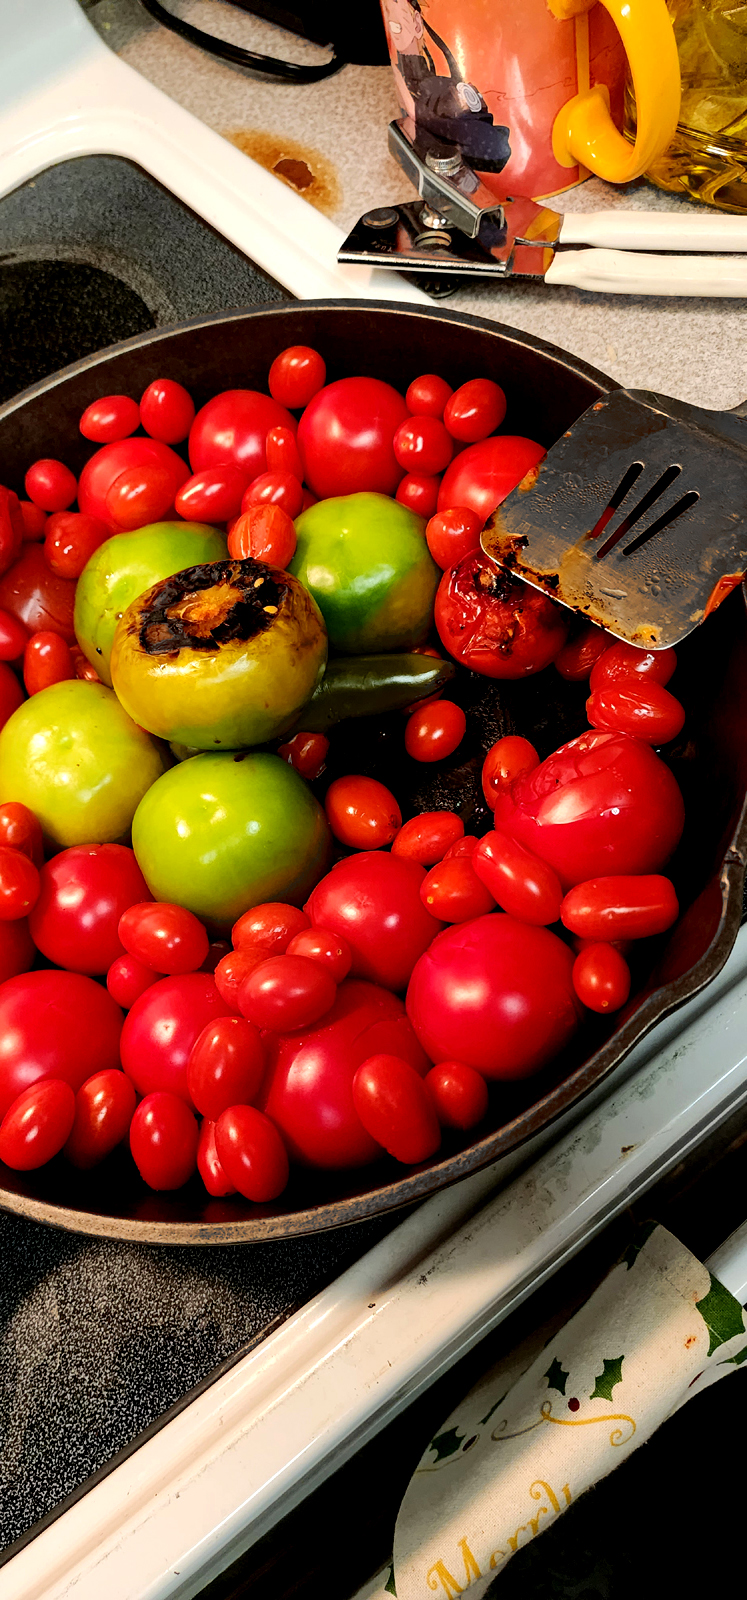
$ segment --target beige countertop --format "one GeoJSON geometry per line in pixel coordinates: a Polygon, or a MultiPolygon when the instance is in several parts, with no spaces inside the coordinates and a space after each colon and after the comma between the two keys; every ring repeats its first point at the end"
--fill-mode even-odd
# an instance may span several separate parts
{"type": "MultiPolygon", "coordinates": [[[[206,54],[154,22],[136,0],[95,0],[84,7],[103,39],[131,65],[203,121],[235,142],[271,170],[282,160],[303,161],[312,175],[304,195],[347,231],[366,208],[411,198],[413,192],[387,149],[386,128],[398,111],[392,76],[387,67],[348,66],[322,83],[300,86],[265,81],[206,54]]],[[[445,304],[523,329],[565,348],[632,387],[651,388],[712,407],[729,407],[747,396],[746,308],[740,301],[595,295],[584,291],[532,283],[492,284],[464,287],[445,304]]],[[[323,60],[326,54],[317,47],[214,0],[166,0],[170,7],[199,27],[265,53],[302,61],[323,60]]],[[[642,182],[619,189],[591,180],[553,201],[558,209],[587,211],[609,206],[639,209],[701,209],[642,182]]]]}

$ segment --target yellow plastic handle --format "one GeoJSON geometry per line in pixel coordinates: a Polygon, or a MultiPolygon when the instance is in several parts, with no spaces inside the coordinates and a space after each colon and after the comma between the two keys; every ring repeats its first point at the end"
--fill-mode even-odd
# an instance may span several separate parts
{"type": "MultiPolygon", "coordinates": [[[[672,141],[679,117],[681,89],[679,63],[671,16],[664,0],[600,0],[614,21],[623,42],[632,75],[637,111],[637,134],[632,146],[614,126],[609,109],[609,91],[601,84],[581,91],[562,108],[553,126],[553,153],[560,166],[570,167],[581,164],[601,178],[614,183],[625,183],[641,175],[672,141]]],[[[567,18],[590,10],[596,0],[550,0],[550,7],[558,18],[567,18]]]]}

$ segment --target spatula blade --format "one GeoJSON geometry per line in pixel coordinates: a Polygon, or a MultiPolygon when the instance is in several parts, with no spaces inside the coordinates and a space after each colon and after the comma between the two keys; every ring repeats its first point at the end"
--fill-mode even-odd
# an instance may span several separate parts
{"type": "Polygon", "coordinates": [[[632,644],[653,648],[671,647],[692,632],[712,607],[722,579],[747,569],[747,426],[740,420],[645,393],[617,390],[588,410],[495,512],[481,536],[484,551],[525,579],[632,644]]]}

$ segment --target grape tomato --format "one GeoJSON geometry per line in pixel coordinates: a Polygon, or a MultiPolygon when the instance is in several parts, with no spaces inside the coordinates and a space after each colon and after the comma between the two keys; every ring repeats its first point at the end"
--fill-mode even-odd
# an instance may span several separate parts
{"type": "Polygon", "coordinates": [[[568,681],[579,682],[588,679],[596,663],[610,648],[610,634],[594,624],[587,624],[564,645],[555,660],[554,665],[562,677],[568,681]]]}
{"type": "Polygon", "coordinates": [[[127,467],[112,481],[106,492],[104,504],[109,521],[117,531],[133,531],[151,522],[157,522],[168,516],[174,504],[175,497],[173,473],[169,467],[152,461],[127,467]]]}
{"type": "Polygon", "coordinates": [[[318,962],[330,975],[336,984],[341,983],[348,975],[352,962],[352,953],[348,944],[340,935],[322,928],[308,928],[293,936],[287,948],[287,954],[302,956],[310,960],[318,962]]]}
{"type": "Polygon", "coordinates": [[[505,735],[490,748],[485,757],[482,770],[482,786],[485,799],[491,810],[495,808],[498,795],[509,789],[515,778],[534,769],[539,763],[539,756],[534,746],[526,739],[518,735],[505,735]]]}
{"type": "Polygon", "coordinates": [[[147,900],[130,904],[120,917],[118,928],[118,936],[125,950],[153,969],[169,976],[181,975],[196,972],[202,965],[208,951],[208,937],[204,926],[194,914],[180,905],[147,900]]]}
{"type": "Polygon", "coordinates": [[[606,685],[635,677],[664,686],[668,683],[675,670],[677,662],[676,652],[672,648],[656,651],[649,651],[633,646],[626,642],[617,640],[610,644],[609,635],[605,635],[608,640],[608,648],[598,657],[593,666],[590,686],[593,691],[606,685]]]}
{"type": "Polygon", "coordinates": [[[495,909],[495,901],[489,889],[476,874],[473,864],[474,856],[456,855],[443,860],[432,868],[423,881],[420,892],[423,903],[432,915],[447,923],[460,923],[482,916],[495,909]]]}
{"type": "Polygon", "coordinates": [[[603,731],[624,732],[655,746],[668,743],[682,731],[685,719],[685,708],[665,687],[650,677],[630,677],[605,682],[594,690],[586,701],[586,714],[591,725],[603,731]]]}
{"type": "Polygon", "coordinates": [[[433,559],[442,570],[452,569],[462,558],[479,548],[482,522],[477,512],[466,507],[444,509],[431,516],[426,528],[426,541],[433,559]]]}
{"type": "Polygon", "coordinates": [[[439,698],[415,708],[408,720],[405,732],[405,747],[409,755],[416,760],[429,763],[444,759],[458,749],[466,730],[466,717],[464,711],[453,702],[439,698]]]}
{"type": "Polygon", "coordinates": [[[300,482],[303,478],[303,468],[296,440],[296,436],[292,429],[281,425],[276,425],[268,430],[266,441],[266,449],[267,471],[289,473],[300,482]]]}
{"type": "Polygon", "coordinates": [[[29,635],[22,622],[9,611],[0,611],[0,661],[7,662],[17,661],[24,651],[29,635]]]}
{"type": "Polygon", "coordinates": [[[76,674],[69,645],[58,633],[50,631],[38,631],[29,638],[24,651],[23,668],[24,683],[28,694],[32,696],[54,684],[74,678],[76,674]]]}
{"type": "Polygon", "coordinates": [[[293,520],[281,506],[271,503],[263,503],[251,506],[240,514],[231,528],[228,538],[228,552],[231,557],[242,560],[250,558],[284,570],[289,564],[295,552],[297,540],[293,520]]]}
{"type": "Polygon", "coordinates": [[[69,511],[50,514],[47,522],[44,543],[45,558],[52,571],[62,578],[77,579],[93,553],[110,535],[109,527],[100,519],[69,511]]]}
{"type": "Polygon", "coordinates": [[[506,415],[506,397],[499,385],[487,378],[474,378],[461,385],[447,400],[443,414],[445,427],[453,438],[463,443],[472,444],[485,439],[500,425],[506,415]]]}
{"type": "Polygon", "coordinates": [[[407,473],[401,480],[397,488],[395,497],[397,501],[425,519],[431,518],[436,511],[438,499],[439,479],[420,473],[407,473]]]}
{"type": "Polygon", "coordinates": [[[481,1121],[485,1115],[488,1107],[488,1088],[485,1078],[472,1067],[460,1061],[445,1061],[434,1066],[423,1080],[425,1089],[430,1094],[440,1125],[466,1131],[481,1121]]]}
{"type": "Polygon", "coordinates": [[[181,442],[187,437],[195,415],[194,403],[186,388],[171,378],[153,380],[143,393],[140,403],[140,416],[142,425],[146,433],[156,440],[171,445],[181,442]]]}
{"type": "Polygon", "coordinates": [[[601,877],[577,884],[566,893],[561,910],[562,921],[569,931],[584,938],[607,942],[622,938],[639,939],[665,932],[676,920],[679,913],[678,899],[671,880],[661,874],[639,874],[601,877]]]}
{"type": "Polygon", "coordinates": [[[157,1091],[146,1095],[135,1110],[129,1129],[130,1150],[141,1177],[148,1186],[157,1191],[171,1191],[182,1187],[195,1172],[199,1133],[196,1119],[186,1103],[176,1093],[157,1091]]]}
{"type": "Polygon", "coordinates": [[[417,1164],[434,1154],[440,1145],[440,1131],[433,1103],[420,1076],[405,1060],[389,1054],[378,1054],[369,1058],[359,1066],[353,1079],[352,1090],[354,1107],[366,1131],[391,1155],[404,1164],[417,1164]]]}
{"type": "Polygon", "coordinates": [[[0,845],[0,920],[11,921],[26,917],[37,901],[40,887],[39,872],[31,859],[25,854],[6,845],[0,845]]]}
{"type": "Polygon", "coordinates": [[[75,1111],[72,1129],[64,1147],[64,1155],[78,1169],[88,1169],[99,1163],[126,1137],[136,1107],[136,1096],[132,1083],[123,1071],[110,1069],[94,1075],[81,1086],[75,1098],[75,1111]]]}
{"type": "Polygon", "coordinates": [[[29,468],[24,479],[24,487],[29,499],[41,510],[48,513],[65,510],[74,502],[79,487],[72,472],[63,462],[50,458],[36,460],[29,468]]]}
{"type": "Polygon", "coordinates": [[[287,471],[274,469],[266,471],[253,480],[245,490],[241,501],[240,510],[245,513],[254,506],[275,505],[282,509],[291,520],[300,514],[303,504],[303,488],[299,477],[287,471]]]}
{"type": "Polygon", "coordinates": [[[125,1010],[129,1010],[144,991],[158,981],[162,975],[150,968],[133,956],[126,953],[115,958],[107,972],[107,988],[115,1002],[125,1010]]]}
{"type": "Polygon", "coordinates": [[[281,1136],[271,1120],[254,1106],[236,1105],[222,1112],[215,1125],[215,1142],[217,1154],[224,1172],[237,1191],[255,1203],[265,1203],[277,1197],[286,1187],[289,1175],[288,1157],[281,1136]]]}
{"type": "Polygon", "coordinates": [[[415,472],[431,476],[442,473],[451,461],[453,453],[453,440],[442,422],[436,416],[407,416],[394,434],[393,447],[398,464],[407,472],[415,472]]]}
{"type": "Polygon", "coordinates": [[[495,829],[483,837],[471,860],[474,871],[503,910],[521,921],[540,926],[546,926],[557,921],[560,916],[563,892],[557,875],[547,863],[531,853],[506,833],[495,829]]]}
{"type": "Polygon", "coordinates": [[[215,1142],[215,1123],[205,1117],[200,1129],[197,1153],[197,1167],[205,1187],[212,1197],[222,1197],[236,1193],[235,1187],[224,1171],[219,1159],[215,1142]]]}
{"type": "Polygon", "coordinates": [[[414,416],[430,416],[441,419],[446,405],[453,392],[451,387],[441,376],[434,374],[424,374],[414,379],[408,387],[405,398],[408,411],[414,416]]]}
{"type": "Polygon", "coordinates": [[[262,948],[266,955],[275,955],[284,953],[291,939],[298,933],[310,926],[310,918],[303,909],[280,902],[267,902],[253,907],[242,915],[232,928],[232,941],[236,950],[254,946],[262,948]]]}
{"type": "Polygon", "coordinates": [[[246,489],[248,473],[240,466],[227,463],[204,468],[185,481],[180,487],[175,497],[175,508],[178,515],[188,520],[220,524],[236,516],[243,507],[242,498],[246,489]]]}
{"type": "Polygon", "coordinates": [[[326,379],[326,365],[320,353],[311,347],[299,345],[289,347],[280,353],[271,364],[268,379],[270,393],[276,401],[293,409],[305,407],[324,386],[326,379]]]}
{"type": "Polygon", "coordinates": [[[309,1027],[330,1010],[336,1000],[337,986],[329,970],[316,961],[304,957],[285,953],[268,959],[255,967],[239,988],[239,1006],[243,1015],[261,1029],[269,1029],[281,1033],[290,1032],[309,1027]]]}
{"type": "Polygon", "coordinates": [[[242,1016],[223,1016],[217,1018],[203,1029],[192,1047],[187,1068],[187,1084],[191,1098],[200,1114],[214,1121],[233,1104],[253,1104],[261,1087],[265,1066],[265,1049],[258,1029],[242,1016]]]}
{"type": "Polygon", "coordinates": [[[31,859],[37,867],[41,867],[44,859],[42,830],[38,820],[30,810],[20,802],[6,801],[0,805],[0,844],[21,851],[31,859]]]}
{"type": "Polygon", "coordinates": [[[576,957],[572,975],[575,990],[580,1000],[588,1009],[602,1014],[620,1009],[629,997],[631,982],[630,970],[623,956],[610,942],[595,942],[588,944],[576,957]]]}
{"type": "Polygon", "coordinates": [[[5,1113],[0,1124],[0,1161],[15,1170],[25,1171],[34,1170],[48,1162],[62,1149],[71,1131],[75,1113],[75,1096],[68,1082],[50,1078],[31,1085],[22,1092],[5,1113]]]}
{"type": "Polygon", "coordinates": [[[133,434],[140,424],[140,408],[137,402],[127,395],[118,394],[103,397],[91,402],[85,409],[80,419],[79,428],[85,439],[101,444],[122,440],[133,434]]]}
{"type": "Polygon", "coordinates": [[[235,951],[231,951],[220,959],[214,970],[213,976],[220,996],[231,1011],[238,1011],[239,1007],[238,995],[241,985],[255,967],[267,959],[267,950],[257,945],[249,945],[235,951]]]}
{"type": "Polygon", "coordinates": [[[307,733],[301,732],[286,744],[279,746],[278,755],[289,763],[303,777],[310,781],[319,777],[324,770],[326,758],[329,750],[329,740],[322,733],[307,733]]]}
{"type": "Polygon", "coordinates": [[[325,800],[325,811],[332,833],[341,843],[356,849],[369,850],[382,848],[392,842],[401,826],[402,819],[399,807],[392,793],[376,779],[350,774],[339,778],[330,785],[325,800]]]}
{"type": "Polygon", "coordinates": [[[421,813],[405,822],[394,839],[391,854],[418,862],[421,866],[430,867],[441,861],[451,846],[460,841],[464,834],[464,824],[456,813],[448,811],[432,811],[421,813]]]}

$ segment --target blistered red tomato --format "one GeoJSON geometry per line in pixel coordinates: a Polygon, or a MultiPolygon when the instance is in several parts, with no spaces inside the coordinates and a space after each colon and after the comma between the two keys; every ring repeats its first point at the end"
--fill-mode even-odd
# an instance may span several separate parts
{"type": "Polygon", "coordinates": [[[25,973],[7,980],[0,990],[0,1116],[19,1093],[41,1078],[62,1078],[76,1091],[95,1071],[118,1067],[122,1013],[104,988],[87,976],[50,969],[25,973]]]}
{"type": "Polygon", "coordinates": [[[224,1111],[215,1123],[215,1144],[221,1167],[238,1192],[255,1203],[265,1203],[277,1197],[286,1187],[289,1175],[288,1157],[280,1134],[272,1121],[253,1106],[238,1104],[224,1111]]]}
{"type": "Polygon", "coordinates": [[[365,978],[394,990],[404,989],[416,961],[440,929],[441,923],[426,910],[420,898],[420,886],[425,876],[424,869],[416,863],[386,853],[362,852],[342,861],[319,882],[305,907],[313,924],[343,934],[353,953],[351,972],[354,977],[365,978]]]}
{"type": "Polygon", "coordinates": [[[27,496],[36,506],[47,513],[65,510],[72,504],[78,491],[78,485],[74,475],[63,462],[50,458],[42,458],[33,463],[26,473],[24,484],[27,496]]]}
{"type": "Polygon", "coordinates": [[[562,903],[561,914],[563,923],[571,932],[584,938],[602,941],[645,938],[664,932],[676,921],[680,909],[672,881],[659,873],[600,877],[577,884],[568,891],[562,903]]]}
{"type": "Polygon", "coordinates": [[[488,1088],[484,1077],[472,1067],[461,1061],[444,1061],[435,1066],[427,1073],[423,1083],[432,1100],[439,1122],[442,1126],[468,1130],[481,1121],[488,1108],[488,1088]]]}
{"type": "Polygon", "coordinates": [[[37,868],[27,855],[5,845],[0,845],[0,920],[11,921],[26,917],[38,899],[40,883],[37,868]]]}
{"type": "Polygon", "coordinates": [[[414,416],[431,416],[442,419],[446,404],[453,392],[451,387],[441,376],[434,374],[424,374],[414,379],[408,387],[405,398],[408,411],[414,416]]]}
{"type": "Polygon", "coordinates": [[[29,638],[24,651],[23,674],[25,687],[29,695],[34,695],[56,683],[71,679],[76,675],[69,644],[58,634],[51,631],[38,631],[29,638]]]}
{"type": "Polygon", "coordinates": [[[577,956],[573,968],[573,982],[578,997],[588,1009],[602,1014],[620,1009],[629,997],[631,982],[630,970],[623,956],[610,942],[589,943],[577,956]]]}
{"type": "Polygon", "coordinates": [[[199,1132],[196,1119],[186,1103],[177,1094],[161,1091],[147,1094],[137,1107],[131,1121],[129,1133],[130,1150],[141,1177],[148,1186],[157,1191],[169,1191],[182,1187],[195,1172],[199,1132]]]}
{"type": "Polygon", "coordinates": [[[99,398],[88,405],[81,416],[79,425],[80,431],[86,439],[101,444],[122,440],[133,434],[140,424],[140,409],[138,403],[124,393],[99,398]]]}
{"type": "Polygon", "coordinates": [[[167,378],[153,380],[143,393],[140,403],[140,417],[143,428],[152,438],[168,444],[179,443],[187,437],[195,415],[195,408],[191,397],[186,389],[176,381],[167,378]]]}
{"type": "Polygon", "coordinates": [[[478,877],[486,886],[499,906],[506,912],[522,921],[539,926],[547,926],[559,920],[563,893],[557,874],[548,863],[530,852],[509,835],[499,830],[493,830],[484,836],[471,859],[471,864],[478,877]]]}
{"type": "Polygon", "coordinates": [[[310,918],[303,909],[280,902],[266,902],[253,907],[239,918],[232,928],[232,941],[236,950],[254,946],[260,947],[270,956],[284,953],[291,939],[310,925],[310,918]]]}
{"type": "Polygon", "coordinates": [[[426,540],[431,554],[438,566],[445,570],[452,568],[464,557],[479,547],[482,523],[478,513],[466,507],[441,510],[431,516],[426,528],[426,540]]]}
{"type": "Polygon", "coordinates": [[[501,387],[492,380],[482,377],[469,380],[460,386],[447,400],[443,415],[444,425],[452,437],[463,443],[472,444],[486,439],[502,422],[506,413],[506,397],[501,387]]]}
{"type": "Polygon", "coordinates": [[[278,747],[278,755],[294,767],[299,774],[308,780],[313,780],[320,776],[324,769],[329,747],[329,741],[326,736],[320,733],[308,733],[300,732],[289,742],[278,747]]]}
{"type": "Polygon", "coordinates": [[[608,731],[620,731],[641,739],[650,744],[657,745],[668,743],[681,732],[685,719],[685,708],[669,691],[651,678],[629,677],[608,682],[593,690],[586,703],[587,718],[593,727],[608,731]]]}
{"type": "Polygon", "coordinates": [[[27,1171],[34,1170],[47,1163],[61,1150],[69,1135],[75,1114],[75,1096],[68,1082],[57,1079],[47,1079],[31,1085],[22,1092],[5,1113],[0,1124],[0,1161],[15,1170],[27,1171]]]}
{"type": "Polygon", "coordinates": [[[517,778],[508,791],[498,794],[495,810],[495,826],[507,832],[554,868],[564,888],[602,874],[654,873],[666,863],[678,843],[684,823],[684,804],[674,775],[648,745],[627,735],[590,731],[567,743],[533,770],[517,778]]]}
{"type": "Polygon", "coordinates": [[[336,998],[336,984],[329,971],[319,963],[301,956],[285,954],[269,958],[255,967],[240,987],[238,999],[241,1013],[259,1028],[285,1033],[311,1026],[331,1008],[336,998]]]}
{"type": "Polygon", "coordinates": [[[195,1041],[204,1028],[218,1017],[229,1014],[231,1009],[222,999],[212,974],[190,973],[162,979],[148,988],[133,1005],[124,1022],[121,1040],[121,1064],[140,1094],[148,1094],[155,1090],[167,1090],[180,1096],[187,1104],[191,1104],[187,1081],[188,1060],[195,1041]]]}
{"type": "Polygon", "coordinates": [[[281,506],[272,504],[254,505],[240,514],[234,523],[228,538],[228,552],[235,560],[251,558],[282,569],[287,567],[296,550],[296,533],[292,519],[281,506]]]}
{"type": "Polygon", "coordinates": [[[306,406],[323,386],[326,380],[326,365],[320,353],[312,347],[298,345],[286,348],[272,362],[268,377],[268,385],[272,397],[283,405],[295,409],[306,406]]]}
{"type": "Polygon", "coordinates": [[[392,845],[392,854],[418,862],[422,866],[429,867],[442,860],[450,846],[460,840],[464,834],[464,824],[456,813],[445,810],[424,812],[404,822],[392,845]]]}
{"type": "Polygon", "coordinates": [[[119,918],[118,937],[125,950],[153,969],[167,975],[178,975],[198,972],[207,954],[209,940],[204,926],[194,914],[182,906],[169,903],[146,900],[139,902],[131,902],[119,918]]]}
{"type": "Polygon", "coordinates": [[[197,1038],[190,1054],[187,1071],[187,1084],[193,1102],[200,1114],[214,1121],[231,1105],[254,1103],[261,1087],[265,1066],[265,1048],[258,1029],[242,1016],[222,1016],[207,1025],[197,1038]]]}
{"type": "Polygon", "coordinates": [[[475,551],[443,576],[435,600],[435,622],[442,642],[450,654],[472,670],[493,678],[520,678],[540,671],[555,659],[566,638],[570,613],[545,595],[499,568],[482,551],[475,551]]]}
{"type": "Polygon", "coordinates": [[[568,681],[579,682],[588,679],[595,664],[610,647],[610,637],[609,633],[593,624],[587,624],[565,644],[555,659],[554,665],[562,677],[568,681]]]}
{"type": "Polygon", "coordinates": [[[126,1138],[136,1106],[135,1090],[129,1078],[120,1070],[107,1070],[94,1075],[83,1084],[75,1097],[75,1114],[72,1128],[63,1151],[73,1165],[81,1169],[88,1169],[99,1163],[126,1138]]]}
{"type": "Polygon", "coordinates": [[[404,1164],[417,1164],[434,1154],[440,1145],[440,1130],[433,1103],[419,1074],[403,1059],[390,1054],[379,1053],[369,1058],[359,1066],[354,1076],[352,1090],[354,1107],[366,1131],[389,1153],[404,1164]]]}
{"type": "MultiPolygon", "coordinates": [[[[35,943],[45,956],[59,966],[91,976],[103,975],[124,951],[117,929],[121,917],[127,908],[148,897],[148,889],[131,848],[113,843],[73,846],[58,853],[41,869],[39,897],[34,907],[30,927],[35,943]]],[[[125,1001],[115,994],[116,1003],[131,1005],[132,999],[125,1001]]]]}
{"type": "Polygon", "coordinates": [[[429,763],[443,759],[452,754],[459,746],[466,730],[466,717],[464,711],[451,701],[439,698],[415,708],[408,720],[405,732],[405,747],[409,755],[416,760],[429,763]]]}
{"type": "Polygon", "coordinates": [[[449,466],[442,479],[438,505],[439,510],[457,507],[469,507],[477,513],[483,526],[495,509],[520,482],[536,467],[546,454],[545,448],[532,440],[519,436],[504,435],[485,439],[464,449],[449,466]]]}
{"type": "Polygon", "coordinates": [[[337,381],[320,390],[306,407],[298,427],[298,446],[303,464],[305,481],[319,498],[370,491],[393,495],[403,474],[394,454],[392,440],[396,430],[408,413],[404,399],[391,385],[375,378],[350,376],[337,381]]]}
{"type": "Polygon", "coordinates": [[[431,868],[420,887],[421,899],[432,915],[447,923],[461,923],[486,914],[495,909],[495,900],[487,887],[478,877],[473,866],[473,856],[453,856],[446,858],[431,868]]]}
{"type": "Polygon", "coordinates": [[[330,784],[325,800],[325,810],[331,831],[340,842],[355,849],[369,850],[382,848],[392,842],[402,822],[400,809],[392,793],[378,780],[349,773],[330,784]]]}
{"type": "Polygon", "coordinates": [[[632,677],[665,686],[673,675],[677,662],[676,651],[671,648],[655,651],[648,651],[618,640],[610,644],[608,634],[602,634],[607,640],[608,648],[598,656],[593,666],[590,685],[593,692],[608,684],[615,683],[632,677]]]}
{"type": "Polygon", "coordinates": [[[483,764],[481,779],[484,796],[489,808],[494,809],[498,795],[509,788],[514,779],[526,772],[533,770],[539,763],[539,756],[534,746],[526,739],[518,735],[506,735],[497,741],[488,751],[483,764]]]}
{"type": "Polygon", "coordinates": [[[523,1078],[540,1069],[569,1042],[578,1027],[580,1008],[572,983],[573,954],[559,937],[545,928],[530,926],[502,913],[496,913],[446,929],[420,959],[412,975],[407,996],[407,1010],[421,1044],[433,1061],[461,1060],[491,1079],[523,1078]]]}

